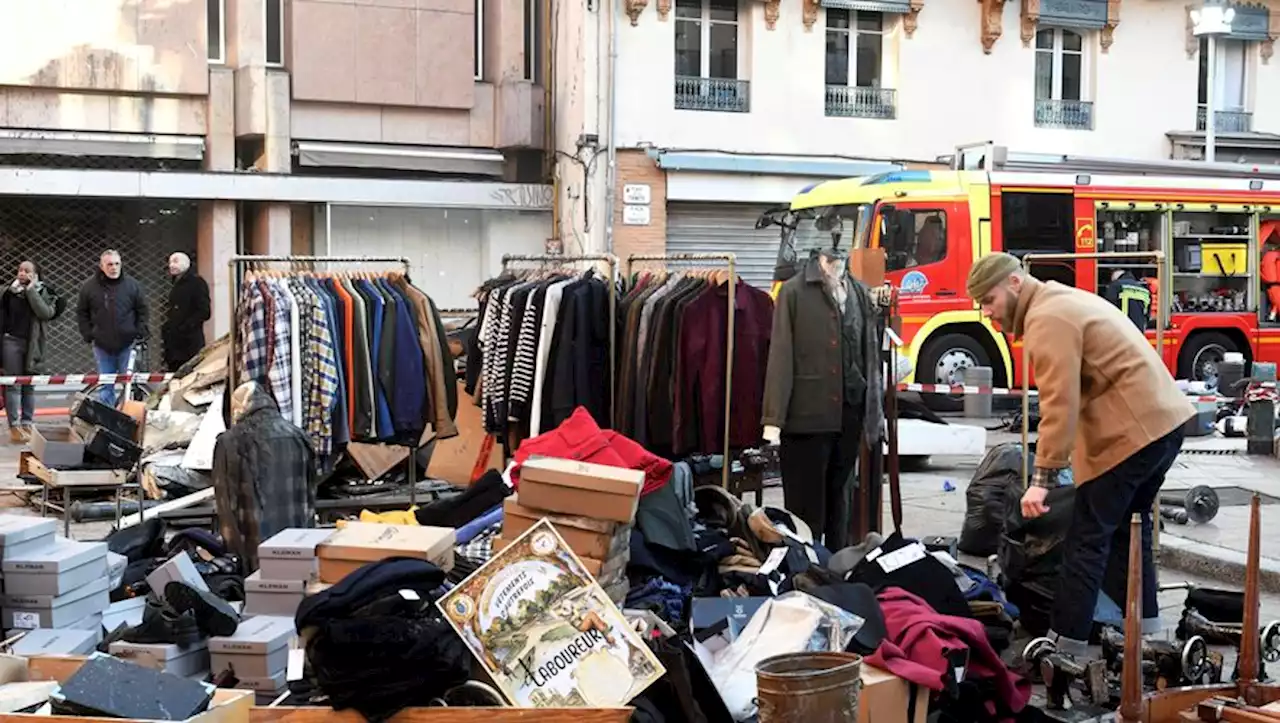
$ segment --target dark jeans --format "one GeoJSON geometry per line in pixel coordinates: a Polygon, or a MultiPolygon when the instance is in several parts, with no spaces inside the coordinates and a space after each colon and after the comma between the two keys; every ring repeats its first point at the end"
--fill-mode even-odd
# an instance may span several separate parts
{"type": "Polygon", "coordinates": [[[847,546],[850,524],[850,500],[853,488],[852,481],[858,459],[862,416],[860,409],[846,405],[843,411],[842,431],[838,433],[804,434],[781,434],[779,460],[786,508],[808,524],[816,542],[821,541],[829,549],[835,551],[847,546]]]}
{"type": "MultiPolygon", "coordinates": [[[[19,424],[32,424],[36,405],[33,385],[17,385],[4,388],[6,410],[9,426],[13,427],[19,424]]],[[[6,334],[0,342],[0,361],[6,374],[19,376],[26,375],[26,360],[29,341],[6,334]]]]}
{"type": "Polygon", "coordinates": [[[1184,431],[1179,428],[1145,447],[1099,477],[1082,484],[1076,490],[1073,519],[1056,588],[1051,620],[1053,633],[1075,641],[1086,641],[1089,637],[1098,593],[1105,580],[1107,593],[1123,608],[1128,568],[1129,522],[1132,514],[1141,514],[1142,556],[1142,602],[1144,619],[1158,618],[1157,581],[1152,548],[1152,507],[1166,476],[1181,449],[1184,431]]]}

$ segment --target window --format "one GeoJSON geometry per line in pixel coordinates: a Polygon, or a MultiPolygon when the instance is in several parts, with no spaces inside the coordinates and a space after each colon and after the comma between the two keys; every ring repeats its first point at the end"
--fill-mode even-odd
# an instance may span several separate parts
{"type": "Polygon", "coordinates": [[[225,13],[225,0],[207,0],[207,58],[210,63],[219,64],[226,62],[226,53],[224,27],[225,13]]]}
{"type": "Polygon", "coordinates": [[[266,64],[278,66],[283,65],[284,41],[283,0],[264,0],[265,26],[266,64]]]}
{"type": "MultiPolygon", "coordinates": [[[[473,32],[474,36],[473,43],[474,53],[473,66],[474,80],[481,81],[484,77],[484,65],[483,61],[484,49],[484,0],[474,0],[474,23],[473,32]]],[[[526,66],[530,61],[526,51],[526,66]]]]}
{"type": "Polygon", "coordinates": [[[542,4],[540,0],[526,0],[524,79],[532,81],[536,84],[541,84],[543,70],[542,66],[543,40],[543,25],[542,4]]]}
{"type": "Polygon", "coordinates": [[[676,75],[689,77],[731,79],[737,79],[738,8],[735,0],[677,0],[675,33],[676,75]]]}
{"type": "Polygon", "coordinates": [[[1077,101],[1082,100],[1083,72],[1083,37],[1071,30],[1053,29],[1042,29],[1036,33],[1036,53],[1035,72],[1037,100],[1062,100],[1077,101]]]}
{"type": "Polygon", "coordinates": [[[883,26],[883,13],[829,8],[826,12],[827,19],[826,42],[826,84],[836,86],[853,86],[861,88],[878,88],[882,86],[883,26]]]}
{"type": "Polygon", "coordinates": [[[1085,83],[1085,63],[1084,38],[1079,33],[1064,29],[1040,29],[1036,35],[1035,58],[1035,126],[1087,130],[1093,128],[1092,103],[1084,99],[1085,83]]]}
{"type": "Polygon", "coordinates": [[[946,214],[940,210],[911,210],[899,209],[886,217],[886,227],[882,242],[886,257],[886,271],[896,271],[936,263],[945,259],[947,251],[946,214]]]}
{"type": "MultiPolygon", "coordinates": [[[[1216,52],[1214,74],[1216,81],[1214,87],[1215,127],[1218,132],[1247,132],[1251,130],[1251,113],[1247,111],[1246,89],[1249,48],[1247,41],[1225,38],[1215,39],[1216,52]]],[[[1208,38],[1200,38],[1198,85],[1198,107],[1197,130],[1204,130],[1206,126],[1208,59],[1208,38]]]]}
{"type": "Polygon", "coordinates": [[[736,0],[677,0],[675,30],[675,105],[679,109],[745,112],[749,109],[748,82],[738,79],[738,9],[736,0]]]}

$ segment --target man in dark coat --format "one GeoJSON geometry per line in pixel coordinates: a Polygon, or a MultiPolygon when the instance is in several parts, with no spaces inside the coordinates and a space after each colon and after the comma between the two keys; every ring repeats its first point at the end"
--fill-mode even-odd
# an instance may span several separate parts
{"type": "MultiPolygon", "coordinates": [[[[149,306],[141,285],[132,277],[122,273],[121,257],[118,251],[109,249],[101,254],[99,270],[81,286],[76,313],[79,333],[84,341],[92,345],[98,372],[102,374],[118,374],[128,371],[129,359],[135,343],[145,340],[149,335],[149,306]]],[[[116,396],[113,384],[103,388],[101,399],[105,403],[114,405],[116,396]]]]}
{"type": "Polygon", "coordinates": [[[191,260],[185,253],[177,252],[169,257],[168,267],[173,283],[169,296],[166,318],[162,327],[163,359],[167,371],[174,372],[201,351],[205,344],[204,323],[211,318],[210,293],[207,283],[191,267],[191,260]]]}
{"type": "Polygon", "coordinates": [[[230,400],[231,427],[219,436],[215,444],[211,475],[223,538],[229,551],[240,556],[246,572],[258,569],[258,544],[286,528],[309,528],[315,526],[315,471],[314,454],[308,436],[280,414],[277,404],[266,388],[256,382],[246,382],[236,389],[230,400]]]}

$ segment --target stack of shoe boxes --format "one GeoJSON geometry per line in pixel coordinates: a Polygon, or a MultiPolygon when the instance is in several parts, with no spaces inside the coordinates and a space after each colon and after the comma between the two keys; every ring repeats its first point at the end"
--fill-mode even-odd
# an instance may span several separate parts
{"type": "Polygon", "coordinates": [[[293,617],[258,615],[241,623],[233,636],[211,637],[208,642],[212,658],[212,670],[216,676],[229,669],[238,681],[235,687],[256,691],[259,704],[267,705],[287,689],[286,674],[290,650],[296,637],[293,617]]]}
{"type": "Polygon", "coordinates": [[[9,630],[64,629],[86,630],[93,633],[96,642],[101,639],[103,613],[110,604],[107,547],[105,543],[73,541],[55,534],[56,520],[14,515],[0,515],[0,569],[3,573],[4,589],[2,613],[4,627],[9,630]]]}
{"type": "Polygon", "coordinates": [[[331,529],[314,529],[293,528],[282,531],[259,545],[258,552],[260,569],[245,579],[245,616],[287,616],[291,619],[306,593],[307,585],[318,578],[317,547],[329,539],[335,531],[331,529]]]}
{"type": "Polygon", "coordinates": [[[590,574],[594,577],[611,599],[621,602],[629,587],[626,572],[630,551],[630,535],[644,478],[642,471],[569,460],[546,458],[532,458],[521,467],[519,493],[505,499],[502,535],[493,541],[495,554],[543,518],[547,518],[590,574]]]}
{"type": "Polygon", "coordinates": [[[409,557],[428,561],[446,572],[453,568],[456,532],[453,528],[354,522],[347,522],[317,549],[320,582],[336,585],[347,575],[370,563],[393,557],[409,557]]]}

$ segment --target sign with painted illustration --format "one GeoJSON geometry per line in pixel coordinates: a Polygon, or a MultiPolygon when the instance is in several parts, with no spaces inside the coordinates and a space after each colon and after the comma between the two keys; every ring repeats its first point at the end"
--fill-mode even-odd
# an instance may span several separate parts
{"type": "Polygon", "coordinates": [[[437,602],[439,608],[512,704],[519,707],[621,707],[666,673],[662,665],[547,520],[542,519],[437,602]]]}

